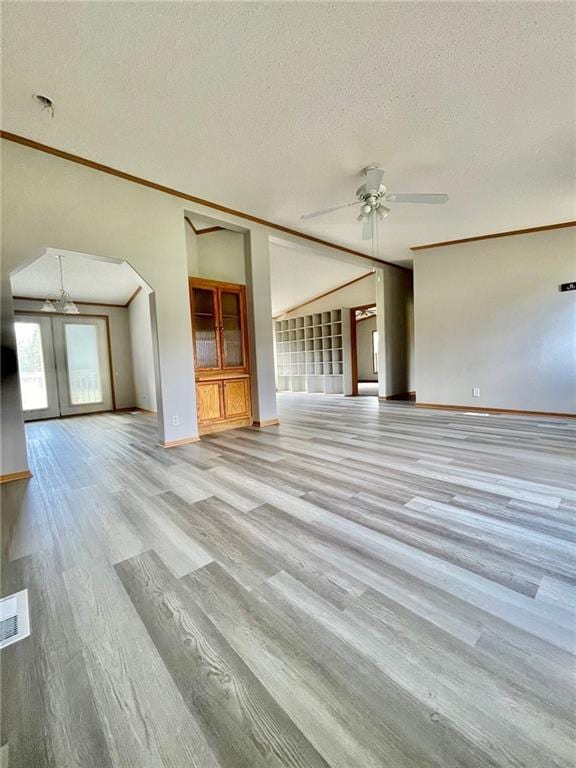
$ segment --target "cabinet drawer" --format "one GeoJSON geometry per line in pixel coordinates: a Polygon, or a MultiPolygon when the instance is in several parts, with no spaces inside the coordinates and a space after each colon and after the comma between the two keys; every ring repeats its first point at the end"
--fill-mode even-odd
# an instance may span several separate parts
{"type": "Polygon", "coordinates": [[[197,382],[197,409],[199,422],[202,423],[224,419],[224,413],[222,393],[222,381],[217,381],[197,382]]]}
{"type": "Polygon", "coordinates": [[[240,379],[227,379],[222,382],[225,418],[229,419],[242,417],[250,415],[250,392],[249,385],[250,381],[247,377],[240,379]]]}

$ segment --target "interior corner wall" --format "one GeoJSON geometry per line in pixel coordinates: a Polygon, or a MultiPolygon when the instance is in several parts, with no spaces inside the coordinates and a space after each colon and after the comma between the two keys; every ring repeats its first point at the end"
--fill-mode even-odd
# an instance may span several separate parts
{"type": "Polygon", "coordinates": [[[266,231],[248,231],[243,236],[243,246],[246,281],[246,299],[248,323],[248,335],[250,355],[252,408],[254,421],[261,424],[276,422],[278,416],[277,407],[274,356],[274,336],[272,318],[270,264],[269,235],[266,231]]]}
{"type": "Polygon", "coordinates": [[[188,275],[198,275],[198,236],[197,236],[189,223],[185,221],[185,235],[187,259],[188,271],[188,275]]]}
{"type": "Polygon", "coordinates": [[[411,271],[386,266],[377,270],[376,279],[376,297],[378,338],[378,388],[380,397],[389,397],[413,391],[410,375],[410,364],[412,343],[411,338],[411,317],[413,301],[413,280],[411,271]]]}
{"type": "Polygon", "coordinates": [[[405,311],[406,309],[407,341],[408,350],[407,353],[407,392],[413,393],[416,387],[415,358],[415,334],[414,311],[414,302],[413,275],[409,282],[409,288],[407,292],[405,311]]]}
{"type": "MultiPolygon", "coordinates": [[[[82,315],[91,315],[106,316],[108,319],[110,339],[110,355],[112,362],[112,373],[114,385],[115,404],[117,409],[130,408],[135,406],[135,392],[132,361],[131,338],[129,320],[129,310],[122,306],[115,307],[108,305],[84,304],[78,302],[78,307],[82,315]]],[[[27,311],[38,312],[44,301],[14,299],[14,309],[20,311],[27,311]]]]}
{"type": "Polygon", "coordinates": [[[576,413],[576,292],[559,292],[559,284],[575,279],[576,271],[576,227],[489,239],[415,252],[416,401],[424,403],[559,413],[576,413]],[[474,387],[480,388],[480,397],[471,396],[474,387]]]}
{"type": "Polygon", "coordinates": [[[372,336],[373,332],[377,330],[377,320],[375,315],[356,322],[357,363],[358,377],[358,381],[365,382],[373,381],[374,382],[378,381],[378,373],[373,371],[373,357],[372,336]]]}
{"type": "Polygon", "coordinates": [[[0,425],[1,429],[0,442],[0,476],[4,477],[28,471],[27,455],[21,396],[19,382],[11,287],[8,271],[0,274],[0,301],[1,321],[0,326],[1,348],[0,425]]]}
{"type": "Polygon", "coordinates": [[[150,306],[150,294],[142,289],[133,299],[128,307],[129,325],[134,386],[134,405],[144,410],[156,412],[157,406],[152,329],[150,306]]]}
{"type": "Polygon", "coordinates": [[[245,254],[245,249],[243,233],[230,230],[220,230],[196,236],[197,260],[197,270],[188,274],[211,280],[241,284],[246,285],[245,254]]]}
{"type": "MultiPolygon", "coordinates": [[[[7,360],[15,356],[15,342],[9,328],[12,318],[9,276],[12,271],[39,257],[48,246],[128,262],[155,291],[159,372],[162,388],[159,394],[158,421],[162,440],[169,443],[198,436],[194,382],[194,370],[187,277],[188,269],[182,201],[177,198],[19,144],[2,139],[2,293],[3,355],[7,360]]],[[[21,406],[18,378],[8,373],[2,405],[2,474],[27,470],[27,463],[21,418],[21,406]]]]}

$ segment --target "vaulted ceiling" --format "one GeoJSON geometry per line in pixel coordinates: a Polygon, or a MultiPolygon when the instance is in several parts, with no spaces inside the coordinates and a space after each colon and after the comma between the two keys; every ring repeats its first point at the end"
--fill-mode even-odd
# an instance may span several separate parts
{"type": "Polygon", "coordinates": [[[575,4],[562,2],[216,3],[3,3],[3,129],[220,203],[367,252],[352,208],[303,223],[301,213],[353,200],[362,166],[378,161],[386,170],[387,187],[396,192],[447,192],[451,201],[443,206],[397,205],[383,225],[379,257],[405,262],[410,259],[409,245],[565,221],[574,217],[575,4]],[[55,101],[55,117],[41,112],[31,94],[45,93],[55,101]]]}

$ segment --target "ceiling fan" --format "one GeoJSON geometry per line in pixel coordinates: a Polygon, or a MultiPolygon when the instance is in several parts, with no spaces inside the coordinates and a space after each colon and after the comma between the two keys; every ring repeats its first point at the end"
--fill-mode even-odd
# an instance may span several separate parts
{"type": "Polygon", "coordinates": [[[301,219],[306,220],[338,210],[354,206],[361,205],[361,210],[357,220],[363,222],[363,239],[370,239],[373,235],[373,224],[375,216],[383,220],[391,211],[384,203],[408,203],[443,204],[449,199],[447,194],[389,193],[386,187],[382,182],[385,170],[372,165],[363,169],[362,173],[366,180],[356,191],[356,200],[348,203],[303,215],[301,219]]]}

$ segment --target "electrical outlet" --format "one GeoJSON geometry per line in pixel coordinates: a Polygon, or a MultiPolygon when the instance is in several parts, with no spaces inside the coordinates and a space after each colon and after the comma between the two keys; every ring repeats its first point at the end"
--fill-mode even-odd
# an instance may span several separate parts
{"type": "Polygon", "coordinates": [[[472,390],[472,395],[477,398],[480,397],[480,388],[478,387],[474,387],[472,390]]]}
{"type": "Polygon", "coordinates": [[[179,424],[179,417],[177,416],[173,416],[172,419],[172,425],[174,426],[178,426],[179,424]]]}

